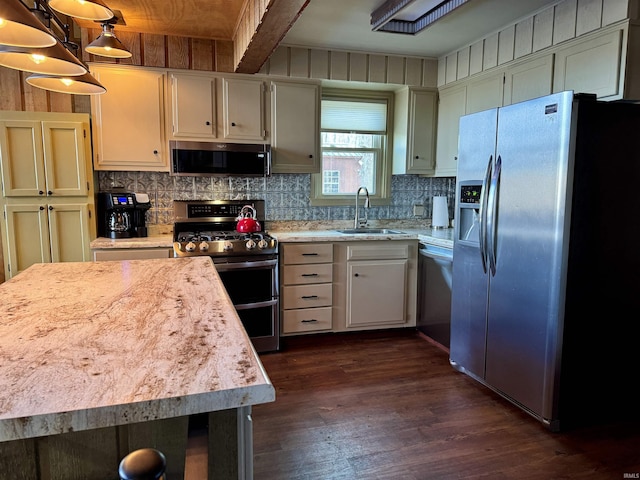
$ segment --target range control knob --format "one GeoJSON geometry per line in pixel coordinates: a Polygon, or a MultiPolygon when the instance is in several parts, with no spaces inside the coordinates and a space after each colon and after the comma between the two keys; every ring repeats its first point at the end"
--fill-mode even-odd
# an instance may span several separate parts
{"type": "Polygon", "coordinates": [[[223,245],[223,251],[228,252],[233,250],[233,245],[231,241],[227,240],[226,240],[223,245]]]}
{"type": "Polygon", "coordinates": [[[255,249],[257,244],[256,244],[255,240],[251,239],[249,239],[246,243],[246,248],[247,250],[251,250],[255,249]]]}
{"type": "Polygon", "coordinates": [[[202,241],[199,245],[199,249],[201,252],[205,252],[208,251],[209,247],[209,245],[206,241],[202,241]]]}
{"type": "Polygon", "coordinates": [[[195,243],[193,242],[188,242],[185,247],[185,249],[187,252],[191,252],[195,251],[196,247],[195,243]]]}
{"type": "Polygon", "coordinates": [[[258,243],[258,248],[260,249],[264,249],[268,247],[268,243],[265,239],[261,239],[258,243]]]}

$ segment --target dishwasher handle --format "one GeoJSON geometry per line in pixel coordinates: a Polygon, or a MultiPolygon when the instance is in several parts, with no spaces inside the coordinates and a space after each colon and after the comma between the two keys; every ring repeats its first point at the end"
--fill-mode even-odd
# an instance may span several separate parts
{"type": "Polygon", "coordinates": [[[439,260],[453,262],[453,250],[445,247],[439,247],[423,243],[419,243],[419,255],[426,257],[435,259],[439,260]]]}

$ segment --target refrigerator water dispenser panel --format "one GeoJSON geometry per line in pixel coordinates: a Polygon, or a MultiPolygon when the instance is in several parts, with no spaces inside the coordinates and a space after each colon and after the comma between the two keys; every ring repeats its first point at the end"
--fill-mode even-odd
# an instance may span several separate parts
{"type": "Polygon", "coordinates": [[[458,202],[458,211],[456,216],[459,220],[458,236],[458,240],[470,245],[477,246],[479,243],[479,213],[482,185],[482,181],[468,181],[460,183],[460,190],[458,202]]]}

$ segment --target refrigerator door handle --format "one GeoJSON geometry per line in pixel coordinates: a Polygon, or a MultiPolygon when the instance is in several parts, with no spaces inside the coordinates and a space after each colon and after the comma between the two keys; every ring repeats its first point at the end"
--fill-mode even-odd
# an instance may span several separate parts
{"type": "Polygon", "coordinates": [[[486,246],[487,240],[487,208],[488,196],[487,192],[489,188],[493,168],[493,155],[490,155],[486,169],[481,191],[479,214],[479,248],[481,257],[481,261],[484,273],[487,274],[487,250],[486,246]]]}
{"type": "Polygon", "coordinates": [[[489,266],[492,276],[495,276],[496,270],[496,247],[497,209],[498,192],[501,170],[501,166],[502,160],[499,154],[496,159],[495,166],[491,179],[487,201],[487,223],[486,227],[487,233],[487,255],[489,262],[489,266]]]}

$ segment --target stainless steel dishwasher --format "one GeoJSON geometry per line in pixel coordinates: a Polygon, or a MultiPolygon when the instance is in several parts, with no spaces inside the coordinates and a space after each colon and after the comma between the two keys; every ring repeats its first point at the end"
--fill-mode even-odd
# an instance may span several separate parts
{"type": "Polygon", "coordinates": [[[419,250],[418,277],[418,309],[417,328],[427,336],[448,349],[450,344],[451,287],[453,254],[452,249],[420,242],[419,250]]]}

